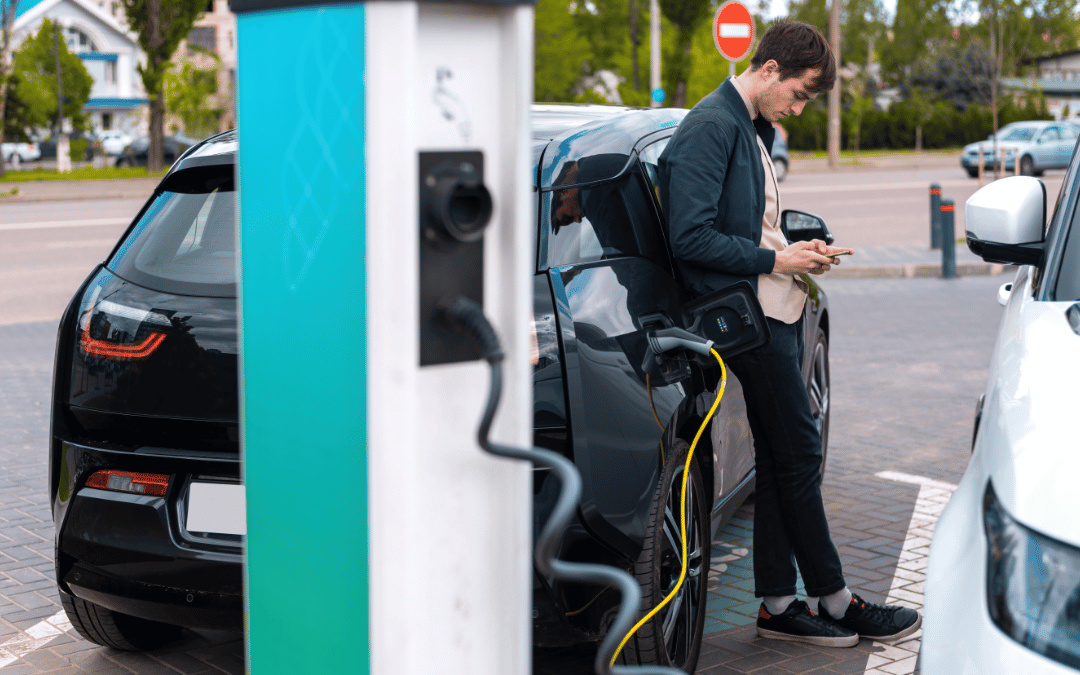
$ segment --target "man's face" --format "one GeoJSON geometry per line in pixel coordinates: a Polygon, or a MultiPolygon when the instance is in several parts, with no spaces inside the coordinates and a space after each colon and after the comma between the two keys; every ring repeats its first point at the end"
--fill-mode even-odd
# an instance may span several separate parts
{"type": "Polygon", "coordinates": [[[584,216],[580,201],[580,192],[579,188],[568,188],[558,192],[559,201],[555,208],[552,221],[556,229],[570,225],[571,223],[580,222],[584,216]]]}
{"type": "Polygon", "coordinates": [[[769,64],[776,63],[770,60],[762,67],[766,69],[767,85],[757,102],[759,113],[770,122],[776,122],[788,115],[798,116],[803,110],[807,102],[814,99],[817,94],[810,91],[809,87],[816,77],[820,75],[820,70],[807,70],[802,77],[793,77],[786,80],[781,80],[777,68],[769,68],[769,64]]]}

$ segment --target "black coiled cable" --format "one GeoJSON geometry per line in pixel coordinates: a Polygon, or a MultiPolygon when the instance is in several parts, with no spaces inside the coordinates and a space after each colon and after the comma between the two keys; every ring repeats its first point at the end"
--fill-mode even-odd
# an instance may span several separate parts
{"type": "Polygon", "coordinates": [[[459,298],[443,309],[443,318],[448,324],[465,330],[481,345],[483,357],[491,366],[489,397],[477,433],[479,445],[486,451],[497,456],[524,460],[552,469],[560,481],[562,489],[550,517],[537,538],[533,561],[542,574],[564,580],[619,588],[622,596],[620,609],[601,644],[594,662],[594,671],[599,675],[686,675],[683,671],[667,666],[611,666],[610,662],[622,637],[633,627],[635,613],[641,602],[641,587],[626,571],[612,566],[564,561],[556,558],[555,552],[580,500],[581,492],[581,478],[576,466],[560,454],[541,448],[518,448],[492,443],[489,439],[490,428],[501,397],[503,352],[497,335],[478,304],[470,299],[459,298]]]}

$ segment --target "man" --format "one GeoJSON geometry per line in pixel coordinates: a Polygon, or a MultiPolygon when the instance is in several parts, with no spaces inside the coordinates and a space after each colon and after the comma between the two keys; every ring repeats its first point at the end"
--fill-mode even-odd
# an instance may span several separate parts
{"type": "Polygon", "coordinates": [[[780,201],[769,152],[775,132],[772,124],[789,115],[799,115],[808,101],[833,86],[836,74],[835,60],[822,34],[814,28],[798,22],[782,22],[767,30],[746,72],[725,82],[689,112],[658,161],[661,197],[669,228],[672,248],[687,284],[698,294],[709,293],[746,278],[755,287],[773,336],[769,345],[736,359],[731,365],[743,387],[755,445],[757,480],[754,527],[755,594],[763,599],[756,628],[760,636],[826,646],[851,647],[863,636],[890,642],[915,633],[922,620],[915,610],[866,602],[847,589],[839,557],[831,539],[821,497],[821,438],[813,420],[802,374],[802,313],[807,285],[795,275],[824,273],[840,262],[829,255],[852,250],[830,247],[818,240],[788,245],[779,227],[780,201]],[[796,563],[809,595],[820,598],[817,615],[796,597],[796,563]]]}

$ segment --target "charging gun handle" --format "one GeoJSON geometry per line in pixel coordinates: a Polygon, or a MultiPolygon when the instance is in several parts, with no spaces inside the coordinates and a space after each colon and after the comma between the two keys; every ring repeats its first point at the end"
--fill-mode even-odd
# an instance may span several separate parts
{"type": "Polygon", "coordinates": [[[666,328],[649,332],[647,337],[649,348],[646,352],[642,365],[642,371],[650,375],[654,374],[659,364],[659,355],[680,348],[687,349],[704,356],[709,356],[714,343],[710,341],[680,328],[666,328]]]}

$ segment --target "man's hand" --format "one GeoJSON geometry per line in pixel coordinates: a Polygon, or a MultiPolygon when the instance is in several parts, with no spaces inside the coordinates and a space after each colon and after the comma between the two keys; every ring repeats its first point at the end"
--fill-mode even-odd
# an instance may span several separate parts
{"type": "Polygon", "coordinates": [[[795,242],[776,254],[773,273],[778,273],[795,275],[807,273],[814,274],[821,274],[831,269],[831,266],[840,264],[840,259],[826,256],[840,252],[854,254],[853,250],[829,246],[821,240],[795,242]]]}

